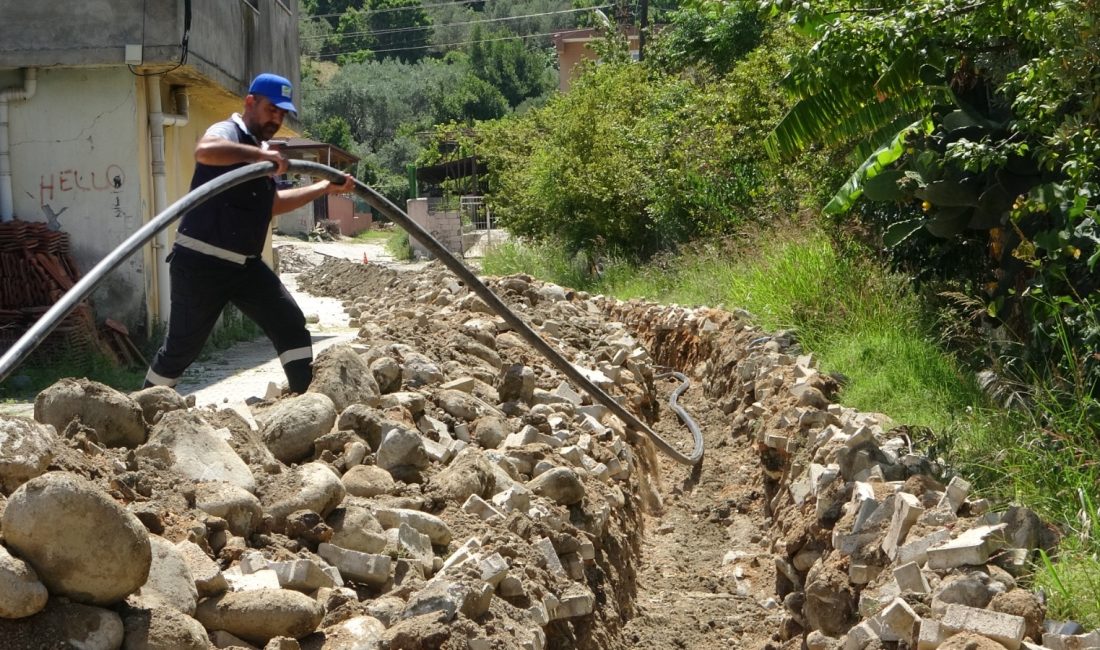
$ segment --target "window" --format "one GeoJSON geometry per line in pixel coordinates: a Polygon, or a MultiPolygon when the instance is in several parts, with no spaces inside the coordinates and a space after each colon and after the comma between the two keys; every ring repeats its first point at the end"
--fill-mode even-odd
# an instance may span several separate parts
{"type": "Polygon", "coordinates": [[[281,8],[289,15],[293,15],[287,0],[275,0],[276,4],[281,8]]]}
{"type": "Polygon", "coordinates": [[[259,11],[259,0],[242,0],[245,4],[252,8],[252,10],[258,13],[259,11]]]}

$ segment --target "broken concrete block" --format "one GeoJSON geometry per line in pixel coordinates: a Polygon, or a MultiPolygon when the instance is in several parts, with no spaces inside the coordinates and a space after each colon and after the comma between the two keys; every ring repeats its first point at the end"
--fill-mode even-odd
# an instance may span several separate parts
{"type": "Polygon", "coordinates": [[[504,518],[504,513],[491,504],[487,502],[476,494],[471,494],[462,507],[463,511],[476,516],[484,521],[488,521],[494,517],[504,518]]]}
{"type": "Polygon", "coordinates": [[[898,587],[902,593],[915,593],[922,594],[929,593],[930,587],[917,562],[911,562],[897,567],[892,571],[898,587]]]}
{"type": "Polygon", "coordinates": [[[543,559],[549,572],[564,577],[566,574],[565,570],[550,539],[542,537],[532,545],[539,552],[543,559]]]}
{"type": "Polygon", "coordinates": [[[496,588],[506,578],[509,567],[507,561],[498,553],[495,552],[487,557],[481,558],[478,562],[478,569],[482,580],[496,588]]]}
{"type": "Polygon", "coordinates": [[[864,621],[850,629],[845,637],[843,646],[843,650],[862,650],[876,641],[880,642],[881,640],[878,634],[869,622],[864,621]]]}
{"type": "Polygon", "coordinates": [[[330,588],[338,586],[331,576],[323,570],[319,563],[306,559],[269,563],[269,568],[275,572],[281,586],[285,589],[291,589],[307,593],[313,592],[320,588],[326,587],[330,588]]]}
{"type": "Polygon", "coordinates": [[[950,604],[940,622],[942,628],[950,635],[965,631],[985,636],[1002,644],[1010,650],[1018,650],[1027,627],[1023,617],[955,604],[950,604]]]}
{"type": "Polygon", "coordinates": [[[554,613],[554,620],[584,616],[593,613],[595,602],[595,597],[591,591],[583,585],[575,583],[565,589],[559,598],[560,602],[554,613]]]}
{"type": "Polygon", "coordinates": [[[518,511],[522,512],[527,511],[530,507],[530,492],[526,487],[516,484],[507,489],[494,495],[492,499],[493,504],[505,512],[509,512],[518,511]]]}
{"type": "Polygon", "coordinates": [[[281,589],[278,576],[273,570],[264,569],[247,574],[242,573],[238,567],[232,567],[222,573],[228,585],[228,590],[233,592],[258,590],[263,589],[281,589]]]}
{"type": "Polygon", "coordinates": [[[917,650],[935,650],[946,640],[947,636],[941,626],[939,621],[929,618],[922,618],[919,628],[917,642],[917,650]]]}
{"type": "Polygon", "coordinates": [[[938,504],[938,506],[945,506],[949,508],[952,513],[957,513],[959,509],[965,501],[969,493],[971,487],[970,483],[957,476],[952,478],[938,504]]]}
{"type": "Polygon", "coordinates": [[[904,492],[900,492],[895,495],[895,504],[893,516],[891,522],[881,546],[886,555],[892,560],[896,559],[898,546],[903,543],[910,528],[917,520],[924,510],[916,496],[904,492]]]}
{"type": "Polygon", "coordinates": [[[441,572],[450,568],[460,566],[473,559],[473,555],[481,546],[480,541],[476,538],[470,538],[444,561],[442,567],[441,572]]]}
{"type": "Polygon", "coordinates": [[[922,566],[927,560],[928,549],[939,545],[951,539],[951,533],[946,530],[938,530],[923,537],[910,541],[899,548],[897,554],[896,562],[899,564],[914,562],[922,566]]]}
{"type": "Polygon", "coordinates": [[[862,585],[867,584],[874,580],[882,570],[883,567],[861,563],[853,562],[849,566],[849,578],[853,584],[862,585]]]}
{"type": "Polygon", "coordinates": [[[1050,650],[1078,650],[1095,649],[1100,648],[1100,630],[1093,630],[1087,634],[1073,635],[1066,635],[1047,632],[1043,634],[1042,638],[1044,647],[1050,650]]]}
{"type": "Polygon", "coordinates": [[[928,567],[934,569],[948,569],[966,565],[981,565],[986,563],[992,553],[1005,545],[1002,535],[1005,525],[1000,524],[993,526],[981,526],[965,531],[958,537],[941,545],[928,549],[928,567]]]}
{"type": "Polygon", "coordinates": [[[879,624],[880,637],[884,642],[899,641],[911,646],[918,629],[921,619],[908,604],[902,598],[896,598],[883,609],[876,618],[879,624]]]}
{"type": "Polygon", "coordinates": [[[455,390],[467,393],[472,393],[477,381],[474,377],[465,376],[440,385],[440,390],[455,390]]]}
{"type": "Polygon", "coordinates": [[[321,543],[318,548],[318,555],[337,568],[344,577],[351,580],[377,586],[384,584],[389,580],[392,560],[389,556],[363,553],[345,549],[326,543],[321,543]]]}

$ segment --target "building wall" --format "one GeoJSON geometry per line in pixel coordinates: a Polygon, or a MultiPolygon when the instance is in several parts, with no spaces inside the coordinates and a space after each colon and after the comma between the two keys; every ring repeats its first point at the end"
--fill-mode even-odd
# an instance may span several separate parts
{"type": "MultiPolygon", "coordinates": [[[[590,37],[585,40],[565,40],[558,44],[559,70],[559,92],[568,92],[572,81],[577,73],[575,67],[583,61],[597,59],[597,53],[589,44],[594,38],[590,37]]],[[[629,35],[629,46],[631,55],[637,60],[639,50],[639,41],[637,35],[629,35]]]]}
{"type": "MultiPolygon", "coordinates": [[[[85,272],[143,224],[146,205],[140,150],[142,129],[136,128],[143,94],[139,94],[137,80],[126,68],[49,69],[39,70],[37,93],[28,101],[11,103],[10,120],[13,201],[15,217],[28,221],[45,222],[55,229],[69,233],[74,259],[85,272]]],[[[111,273],[92,296],[100,315],[130,322],[139,321],[144,311],[144,263],[141,255],[132,256],[111,273]]],[[[19,75],[0,74],[0,88],[17,84],[19,75]]]]}
{"type": "MultiPolygon", "coordinates": [[[[425,198],[407,200],[407,213],[410,219],[430,234],[449,251],[461,257],[463,253],[463,245],[461,216],[458,211],[435,212],[430,209],[429,199],[425,198]]],[[[418,257],[430,259],[434,257],[417,239],[410,234],[410,241],[414,254],[418,257]]]]}
{"type": "MultiPolygon", "coordinates": [[[[126,63],[126,44],[142,45],[145,66],[178,62],[184,26],[184,0],[82,0],[63,2],[44,0],[0,0],[0,69],[20,67],[122,65],[126,63]]],[[[245,0],[192,0],[192,18],[189,52],[185,68],[220,85],[233,94],[243,94],[254,74],[268,70],[289,77],[296,88],[300,85],[298,55],[298,0],[254,0],[258,10],[245,0]]]]}

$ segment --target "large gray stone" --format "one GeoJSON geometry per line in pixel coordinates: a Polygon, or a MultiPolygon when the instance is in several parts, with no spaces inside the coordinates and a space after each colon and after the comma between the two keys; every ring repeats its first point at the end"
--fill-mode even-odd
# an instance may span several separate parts
{"type": "Polygon", "coordinates": [[[123,623],[125,630],[125,638],[122,645],[122,650],[208,650],[210,643],[205,628],[198,621],[171,608],[164,607],[151,609],[133,608],[123,613],[123,623]]]}
{"type": "Polygon", "coordinates": [[[395,487],[395,483],[390,473],[379,467],[371,465],[358,465],[347,471],[341,479],[350,495],[368,498],[391,493],[395,487]]]}
{"type": "Polygon", "coordinates": [[[502,402],[515,401],[530,402],[535,388],[535,377],[532,368],[519,364],[514,364],[503,368],[497,386],[499,397],[502,402]]]}
{"type": "Polygon", "coordinates": [[[477,443],[482,447],[486,449],[494,449],[498,448],[511,432],[505,420],[496,416],[489,415],[480,418],[474,422],[474,431],[477,443]]]}
{"type": "Polygon", "coordinates": [[[387,394],[401,390],[402,374],[402,369],[399,363],[387,355],[376,359],[369,366],[372,373],[382,394],[387,394]]]}
{"type": "Polygon", "coordinates": [[[62,598],[51,598],[44,609],[33,616],[14,620],[0,619],[0,647],[11,650],[77,648],[81,650],[117,650],[123,645],[124,627],[120,616],[112,610],[67,601],[62,598]]]}
{"type": "Polygon", "coordinates": [[[172,470],[191,481],[222,481],[236,485],[245,491],[254,492],[256,488],[255,478],[248,466],[227,442],[228,432],[215,430],[199,414],[189,411],[173,411],[164,415],[150,433],[149,441],[136,450],[137,456],[158,460],[169,465],[172,470]]]}
{"type": "Polygon", "coordinates": [[[207,555],[203,549],[191,541],[184,540],[177,543],[177,547],[187,565],[188,569],[194,580],[197,591],[200,597],[212,596],[225,592],[228,588],[228,584],[217,563],[207,555]]]}
{"type": "Polygon", "coordinates": [[[48,597],[47,589],[30,566],[22,560],[11,555],[5,547],[0,544],[0,618],[9,619],[26,617],[37,613],[45,607],[48,597]]]}
{"type": "Polygon", "coordinates": [[[403,354],[402,365],[402,378],[407,386],[414,388],[426,385],[442,383],[444,376],[437,364],[422,354],[414,352],[407,352],[403,354]]]}
{"type": "Polygon", "coordinates": [[[400,467],[413,467],[419,469],[428,467],[429,459],[426,453],[421,436],[418,432],[398,427],[394,427],[387,432],[382,439],[376,454],[376,464],[380,467],[387,470],[393,470],[400,467]]]}
{"type": "Polygon", "coordinates": [[[323,351],[313,363],[313,380],[307,392],[325,394],[330,398],[337,412],[343,411],[350,404],[365,403],[380,393],[379,386],[367,362],[350,345],[337,345],[323,351]]]}
{"type": "Polygon", "coordinates": [[[50,472],[27,482],[12,495],[3,513],[2,526],[7,546],[31,565],[52,594],[66,596],[77,602],[100,605],[114,604],[139,588],[147,579],[151,563],[151,547],[146,530],[138,519],[88,481],[75,475],[61,472],[50,472]]]}
{"type": "Polygon", "coordinates": [[[337,417],[337,410],[332,400],[326,395],[318,393],[307,393],[303,395],[283,400],[263,413],[258,419],[263,440],[274,456],[283,463],[292,463],[302,461],[314,453],[314,440],[331,431],[337,417]]]}
{"type": "Polygon", "coordinates": [[[491,466],[480,451],[467,447],[442,471],[434,476],[429,483],[429,490],[452,502],[463,503],[473,494],[486,499],[492,496],[496,483],[491,466]]]}
{"type": "Polygon", "coordinates": [[[232,592],[200,602],[195,616],[208,630],[223,630],[247,641],[263,645],[272,638],[283,636],[301,639],[316,629],[323,617],[323,607],[316,600],[296,591],[281,589],[260,589],[248,591],[232,592]]]}
{"type": "Polygon", "coordinates": [[[150,607],[165,606],[188,616],[193,615],[198,601],[198,591],[187,561],[177,546],[158,536],[154,535],[149,538],[152,551],[152,560],[148,578],[143,586],[136,592],[135,597],[142,605],[150,607]]]}
{"type": "Polygon", "coordinates": [[[130,397],[140,406],[145,420],[149,425],[157,424],[164,413],[187,409],[186,399],[170,386],[154,386],[131,393],[130,397]]]}
{"type": "Polygon", "coordinates": [[[479,415],[479,407],[478,400],[469,394],[456,390],[441,390],[435,396],[435,400],[438,406],[444,411],[457,419],[469,422],[475,420],[479,415]]]}
{"type": "Polygon", "coordinates": [[[27,481],[44,473],[54,456],[53,447],[59,443],[54,430],[49,426],[27,418],[0,415],[0,488],[5,493],[10,493],[27,481]]]}
{"type": "Polygon", "coordinates": [[[341,622],[324,629],[323,639],[320,634],[304,639],[301,646],[303,650],[378,650],[381,646],[381,641],[386,628],[382,622],[372,616],[362,615],[341,622]]]}
{"type": "Polygon", "coordinates": [[[281,530],[285,523],[286,517],[297,510],[310,510],[324,517],[340,504],[346,495],[346,491],[339,478],[332,469],[322,463],[307,463],[275,476],[264,488],[261,498],[265,513],[272,516],[276,530],[281,530]]]}
{"type": "Polygon", "coordinates": [[[543,473],[529,482],[526,487],[532,492],[545,497],[563,505],[570,505],[580,502],[585,497],[585,489],[580,479],[572,469],[564,467],[557,467],[543,473]]]}
{"type": "Polygon", "coordinates": [[[231,483],[219,482],[201,482],[195,485],[195,507],[211,515],[225,519],[228,524],[230,532],[241,537],[248,538],[259,523],[262,515],[261,502],[249,491],[231,483]]]}
{"type": "Polygon", "coordinates": [[[330,541],[333,545],[346,549],[363,553],[380,553],[386,548],[386,539],[383,533],[383,529],[368,507],[355,503],[353,499],[349,498],[329,515],[325,522],[333,529],[333,535],[330,541]]]}
{"type": "Polygon", "coordinates": [[[41,423],[53,425],[58,432],[63,432],[72,420],[79,419],[82,424],[94,430],[100,442],[106,446],[133,448],[145,441],[146,428],[141,407],[130,397],[110,387],[85,379],[74,380],[66,378],[61,380],[39,393],[34,403],[34,419],[41,423]]]}
{"type": "Polygon", "coordinates": [[[452,540],[452,533],[446,522],[434,515],[416,510],[401,508],[375,507],[373,511],[375,517],[383,529],[399,528],[402,523],[407,524],[421,533],[427,535],[434,545],[445,546],[452,540]]]}

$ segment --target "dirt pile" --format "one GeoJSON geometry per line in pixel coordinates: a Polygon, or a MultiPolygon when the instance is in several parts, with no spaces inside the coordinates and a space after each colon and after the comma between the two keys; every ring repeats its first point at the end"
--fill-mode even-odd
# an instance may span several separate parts
{"type": "Polygon", "coordinates": [[[708,456],[695,471],[660,462],[651,446],[574,388],[458,281],[437,266],[414,274],[332,259],[301,274],[300,285],[342,299],[360,337],[354,345],[329,348],[315,362],[315,381],[306,395],[197,409],[160,388],[125,396],[85,380],[64,380],[39,395],[34,420],[0,417],[0,647],[175,648],[694,648],[935,648],[976,634],[1013,648],[1041,636],[1042,603],[1015,582],[1028,551],[1055,542],[1033,514],[1017,509],[996,516],[957,479],[947,482],[881,417],[832,404],[837,386],[785,337],[765,335],[725,311],[613,301],[516,276],[491,280],[494,291],[603,387],[669,439],[691,443],[663,402],[671,389],[662,366],[680,368],[696,380],[685,400],[705,426],[708,456]]]}

